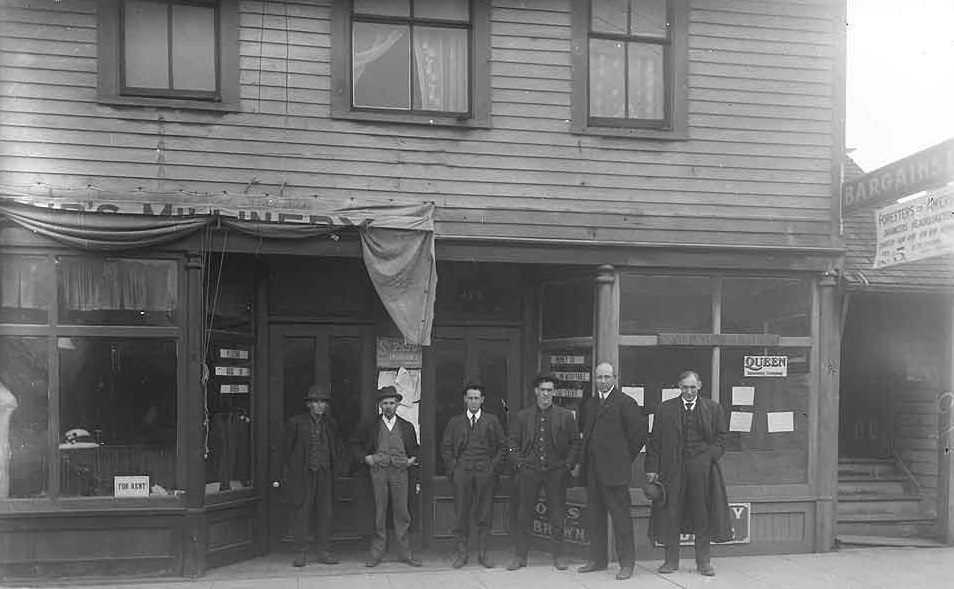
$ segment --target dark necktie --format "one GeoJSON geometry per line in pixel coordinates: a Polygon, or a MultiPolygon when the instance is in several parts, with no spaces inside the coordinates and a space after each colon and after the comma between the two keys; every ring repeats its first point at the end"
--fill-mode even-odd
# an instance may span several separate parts
{"type": "Polygon", "coordinates": [[[476,421],[476,417],[473,413],[471,416],[470,422],[470,426],[472,430],[475,426],[476,421]]]}

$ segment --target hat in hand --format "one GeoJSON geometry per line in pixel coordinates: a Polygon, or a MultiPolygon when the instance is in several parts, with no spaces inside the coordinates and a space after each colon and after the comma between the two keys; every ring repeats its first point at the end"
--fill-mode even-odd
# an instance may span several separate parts
{"type": "Polygon", "coordinates": [[[388,398],[394,398],[399,403],[402,401],[403,397],[400,393],[399,394],[394,386],[387,385],[378,389],[378,402],[388,398]]]}
{"type": "Polygon", "coordinates": [[[305,396],[305,401],[325,401],[330,402],[331,398],[330,391],[324,386],[317,384],[312,384],[309,388],[305,396]]]}
{"type": "Polygon", "coordinates": [[[643,488],[644,494],[648,500],[658,507],[664,506],[667,502],[667,491],[665,485],[660,481],[656,480],[651,482],[647,481],[643,488]]]}

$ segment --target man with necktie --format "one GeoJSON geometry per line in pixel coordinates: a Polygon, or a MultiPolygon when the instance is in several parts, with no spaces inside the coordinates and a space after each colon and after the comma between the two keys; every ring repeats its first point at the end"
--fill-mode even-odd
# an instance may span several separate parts
{"type": "Polygon", "coordinates": [[[644,445],[647,434],[646,420],[638,403],[617,389],[615,369],[611,363],[603,362],[595,368],[596,394],[585,401],[582,410],[583,436],[582,467],[587,491],[587,529],[590,542],[589,561],[577,570],[582,573],[604,570],[608,567],[607,512],[612,520],[620,568],[616,576],[617,580],[629,579],[633,573],[635,561],[635,543],[630,505],[629,485],[632,465],[644,445]]]}
{"type": "Polygon", "coordinates": [[[680,533],[695,534],[695,558],[699,572],[706,576],[715,576],[710,560],[710,541],[729,541],[733,535],[725,485],[719,462],[728,438],[728,430],[723,409],[720,403],[698,395],[702,382],[697,372],[685,371],[679,377],[680,396],[661,403],[657,408],[653,431],[648,444],[645,466],[647,481],[652,482],[660,481],[666,488],[667,501],[663,504],[653,504],[649,532],[650,538],[665,546],[665,560],[658,570],[659,574],[669,574],[679,569],[680,533]]]}
{"type": "Polygon", "coordinates": [[[469,549],[470,521],[473,510],[477,526],[478,562],[487,568],[493,568],[494,563],[488,547],[493,515],[493,493],[498,472],[505,454],[505,439],[502,427],[497,417],[481,410],[485,397],[484,386],[477,384],[468,384],[464,390],[465,412],[451,417],[444,431],[441,446],[441,453],[449,482],[453,485],[455,518],[453,532],[455,540],[455,556],[452,566],[459,569],[467,563],[469,549]]]}

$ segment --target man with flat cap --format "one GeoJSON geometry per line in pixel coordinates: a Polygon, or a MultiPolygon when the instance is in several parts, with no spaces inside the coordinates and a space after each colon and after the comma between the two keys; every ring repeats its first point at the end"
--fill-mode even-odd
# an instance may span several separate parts
{"type": "Polygon", "coordinates": [[[366,566],[373,567],[380,563],[385,553],[387,544],[387,525],[386,516],[390,502],[395,537],[399,547],[401,561],[413,567],[418,567],[423,564],[413,556],[410,545],[409,529],[411,518],[408,505],[409,489],[408,469],[419,464],[419,445],[413,424],[395,414],[402,397],[392,385],[378,389],[378,404],[380,415],[360,423],[352,440],[352,445],[355,456],[366,468],[370,478],[374,501],[374,530],[371,541],[370,551],[366,566]]]}
{"type": "Polygon", "coordinates": [[[285,496],[291,505],[291,526],[296,556],[293,565],[297,567],[307,566],[307,537],[312,511],[316,517],[315,534],[319,551],[317,561],[324,564],[338,564],[339,560],[330,550],[332,518],[333,480],[336,433],[336,425],[329,412],[331,397],[327,388],[316,384],[309,388],[305,397],[306,411],[294,416],[289,420],[285,430],[283,475],[285,496]]]}

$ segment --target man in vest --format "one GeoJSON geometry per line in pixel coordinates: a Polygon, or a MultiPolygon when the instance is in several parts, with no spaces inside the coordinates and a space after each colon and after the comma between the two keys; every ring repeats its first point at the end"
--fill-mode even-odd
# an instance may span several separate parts
{"type": "Polygon", "coordinates": [[[419,464],[419,446],[414,425],[395,414],[402,397],[393,386],[385,386],[378,390],[378,404],[381,414],[372,419],[364,421],[357,429],[352,443],[355,455],[367,467],[374,498],[374,530],[371,541],[370,553],[365,565],[372,568],[381,562],[387,547],[387,523],[386,519],[389,503],[392,511],[392,521],[395,537],[399,547],[401,561],[413,567],[419,567],[423,564],[413,556],[410,545],[409,529],[411,518],[408,505],[409,489],[408,469],[419,464]]]}
{"type": "Polygon", "coordinates": [[[485,568],[493,568],[494,562],[488,548],[493,512],[493,493],[498,471],[504,456],[505,438],[502,426],[496,416],[483,412],[481,407],[485,398],[484,387],[478,384],[466,385],[464,392],[465,412],[451,417],[444,431],[441,447],[441,455],[445,465],[448,479],[453,484],[455,518],[454,533],[456,552],[452,567],[462,568],[467,563],[471,513],[475,511],[478,541],[478,560],[485,568]]]}

